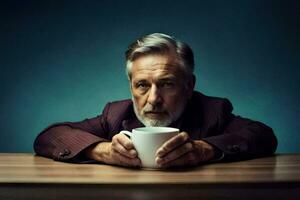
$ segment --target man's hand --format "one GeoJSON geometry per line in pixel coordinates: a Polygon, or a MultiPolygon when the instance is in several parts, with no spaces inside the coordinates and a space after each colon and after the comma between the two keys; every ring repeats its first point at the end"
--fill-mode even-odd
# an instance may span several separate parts
{"type": "Polygon", "coordinates": [[[137,153],[131,140],[124,135],[119,133],[113,137],[111,142],[103,142],[96,144],[96,145],[89,148],[85,152],[88,157],[97,161],[103,162],[108,164],[125,166],[130,167],[137,167],[141,166],[141,162],[137,155],[137,153]]]}
{"type": "Polygon", "coordinates": [[[191,140],[186,132],[181,132],[181,133],[167,141],[157,150],[156,155],[156,162],[159,167],[164,168],[172,167],[177,166],[195,166],[202,162],[210,160],[214,158],[214,147],[207,143],[201,140],[194,140],[196,141],[191,140]]]}

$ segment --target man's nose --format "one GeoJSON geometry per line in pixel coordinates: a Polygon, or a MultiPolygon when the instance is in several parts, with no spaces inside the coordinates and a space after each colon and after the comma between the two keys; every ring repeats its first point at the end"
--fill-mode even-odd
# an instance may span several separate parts
{"type": "Polygon", "coordinates": [[[156,85],[152,85],[150,90],[149,93],[148,100],[147,98],[148,103],[150,103],[152,105],[157,105],[162,103],[162,99],[159,88],[156,85]]]}

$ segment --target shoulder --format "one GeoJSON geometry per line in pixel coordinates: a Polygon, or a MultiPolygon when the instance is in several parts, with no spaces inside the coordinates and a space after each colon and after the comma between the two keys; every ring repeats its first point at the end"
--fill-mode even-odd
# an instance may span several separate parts
{"type": "MultiPolygon", "coordinates": [[[[223,126],[226,122],[232,115],[232,106],[229,100],[225,98],[215,97],[205,95],[199,92],[195,91],[191,99],[189,100],[184,114],[182,126],[189,131],[193,132],[197,135],[200,131],[203,137],[209,134],[216,134],[220,130],[221,130],[223,126]]],[[[199,135],[194,137],[199,139],[199,135]]]]}
{"type": "Polygon", "coordinates": [[[132,100],[128,99],[124,99],[126,100],[121,100],[107,103],[103,111],[103,115],[108,116],[113,116],[115,117],[120,116],[121,118],[122,114],[127,113],[127,115],[129,111],[133,110],[133,105],[132,100]]]}
{"type": "Polygon", "coordinates": [[[224,112],[231,113],[233,109],[231,102],[226,98],[222,98],[218,97],[208,96],[196,91],[193,94],[193,96],[190,102],[191,106],[195,108],[196,107],[200,109],[201,109],[202,112],[207,113],[215,113],[215,114],[224,112]]]}
{"type": "Polygon", "coordinates": [[[124,99],[126,100],[121,100],[107,103],[104,109],[105,111],[105,109],[109,109],[111,113],[112,112],[116,111],[121,112],[119,111],[124,110],[128,109],[128,107],[132,106],[132,100],[128,99],[124,99]]]}
{"type": "Polygon", "coordinates": [[[233,108],[231,103],[228,99],[224,98],[208,96],[203,94],[199,92],[194,92],[193,96],[190,100],[187,107],[186,111],[186,115],[190,122],[192,126],[201,126],[205,129],[209,129],[211,127],[221,126],[231,115],[233,108]]]}
{"type": "Polygon", "coordinates": [[[133,103],[131,99],[125,99],[127,100],[123,100],[111,102],[107,103],[102,113],[102,118],[108,126],[111,133],[113,131],[118,131],[118,130],[122,124],[123,121],[134,117],[135,113],[134,115],[133,103]]]}

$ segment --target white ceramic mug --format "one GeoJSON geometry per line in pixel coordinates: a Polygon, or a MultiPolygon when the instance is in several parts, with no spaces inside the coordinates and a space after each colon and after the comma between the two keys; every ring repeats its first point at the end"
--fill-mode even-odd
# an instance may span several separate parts
{"type": "Polygon", "coordinates": [[[120,132],[130,137],[138,154],[138,156],[141,160],[142,164],[143,167],[150,168],[157,168],[157,166],[155,161],[156,155],[155,157],[156,152],[165,142],[179,133],[179,129],[168,127],[143,127],[139,128],[136,128],[131,131],[133,132],[126,131],[122,131],[120,132]]]}

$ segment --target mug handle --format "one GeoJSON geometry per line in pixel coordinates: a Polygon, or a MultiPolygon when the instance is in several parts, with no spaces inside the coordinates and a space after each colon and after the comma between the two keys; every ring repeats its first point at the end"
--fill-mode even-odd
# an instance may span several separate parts
{"type": "Polygon", "coordinates": [[[121,133],[130,138],[131,138],[132,134],[132,132],[125,130],[123,130],[119,133],[121,133]]]}

